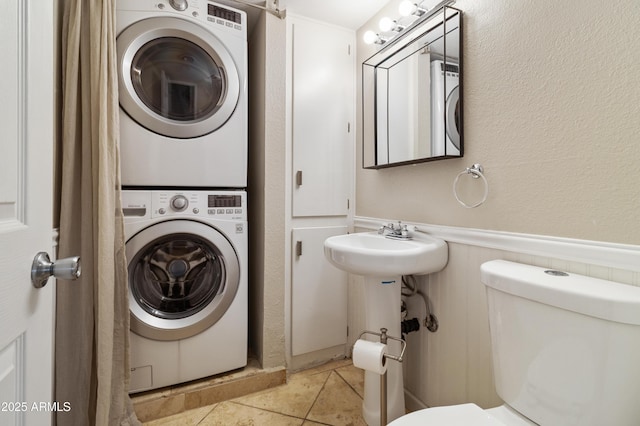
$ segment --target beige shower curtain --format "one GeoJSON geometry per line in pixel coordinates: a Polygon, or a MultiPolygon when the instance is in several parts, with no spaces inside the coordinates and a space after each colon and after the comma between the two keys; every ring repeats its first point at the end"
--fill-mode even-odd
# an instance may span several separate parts
{"type": "Polygon", "coordinates": [[[70,403],[71,411],[57,413],[58,426],[117,425],[139,425],[127,393],[129,376],[129,316],[123,222],[120,201],[120,174],[119,169],[117,76],[115,34],[115,0],[61,0],[63,18],[62,29],[62,126],[61,149],[62,164],[59,257],[81,255],[82,275],[78,282],[60,281],[57,285],[55,400],[70,403]]]}

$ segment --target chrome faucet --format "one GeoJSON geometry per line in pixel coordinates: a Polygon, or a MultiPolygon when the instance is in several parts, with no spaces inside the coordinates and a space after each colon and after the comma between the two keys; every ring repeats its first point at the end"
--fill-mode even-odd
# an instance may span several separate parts
{"type": "Polygon", "coordinates": [[[378,234],[383,235],[388,238],[397,239],[410,239],[408,228],[406,224],[404,225],[398,220],[397,225],[393,223],[390,223],[386,225],[382,225],[378,230],[378,234]]]}

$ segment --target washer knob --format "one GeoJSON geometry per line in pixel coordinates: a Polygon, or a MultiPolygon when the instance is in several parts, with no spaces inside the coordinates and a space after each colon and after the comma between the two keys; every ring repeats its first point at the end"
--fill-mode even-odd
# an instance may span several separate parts
{"type": "Polygon", "coordinates": [[[171,199],[170,204],[173,210],[177,211],[178,212],[182,211],[186,209],[188,205],[188,201],[186,197],[181,195],[176,195],[171,199]]]}
{"type": "Polygon", "coordinates": [[[188,5],[187,0],[169,0],[169,4],[176,10],[179,11],[183,11],[187,9],[188,5]]]}

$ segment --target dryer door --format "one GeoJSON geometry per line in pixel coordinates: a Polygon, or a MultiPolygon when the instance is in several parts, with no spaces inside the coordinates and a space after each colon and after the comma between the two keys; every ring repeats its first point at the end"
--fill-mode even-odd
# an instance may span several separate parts
{"type": "Polygon", "coordinates": [[[239,260],[230,242],[214,228],[199,222],[184,220],[170,220],[147,227],[126,242],[128,265],[131,330],[140,335],[154,340],[178,340],[198,334],[214,324],[223,316],[233,301],[239,286],[239,260]]]}
{"type": "Polygon", "coordinates": [[[457,84],[449,94],[446,101],[446,114],[445,118],[446,126],[446,134],[453,145],[460,151],[460,135],[459,130],[460,120],[459,97],[459,87],[457,84]]]}
{"type": "Polygon", "coordinates": [[[172,138],[195,138],[215,131],[231,117],[237,105],[240,93],[240,87],[238,71],[230,54],[221,41],[206,29],[195,23],[177,18],[150,18],[135,23],[124,30],[117,38],[119,89],[120,103],[125,112],[141,125],[156,133],[172,138]]]}

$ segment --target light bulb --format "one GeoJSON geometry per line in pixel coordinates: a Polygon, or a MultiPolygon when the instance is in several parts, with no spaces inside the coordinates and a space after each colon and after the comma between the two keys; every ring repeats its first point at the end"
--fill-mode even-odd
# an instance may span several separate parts
{"type": "Polygon", "coordinates": [[[391,31],[394,27],[395,23],[392,19],[387,17],[383,17],[379,22],[379,27],[382,32],[387,32],[391,31]]]}
{"type": "Polygon", "coordinates": [[[428,9],[421,6],[422,2],[416,3],[411,0],[403,0],[399,5],[399,12],[401,16],[406,17],[413,15],[422,16],[428,9]]]}
{"type": "Polygon", "coordinates": [[[417,6],[413,1],[409,0],[403,0],[399,5],[398,9],[401,16],[406,17],[412,15],[417,8],[417,6]]]}
{"type": "Polygon", "coordinates": [[[369,30],[364,33],[363,38],[364,43],[370,45],[370,44],[374,44],[378,38],[378,35],[373,31],[369,30]]]}

